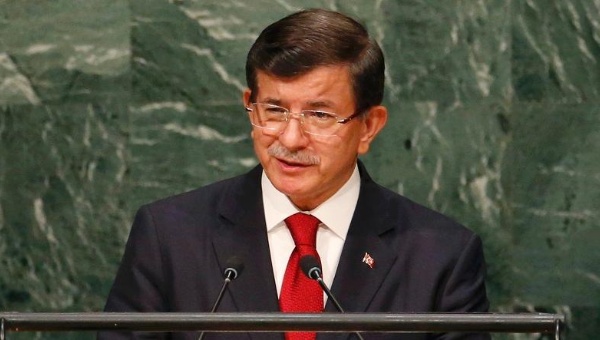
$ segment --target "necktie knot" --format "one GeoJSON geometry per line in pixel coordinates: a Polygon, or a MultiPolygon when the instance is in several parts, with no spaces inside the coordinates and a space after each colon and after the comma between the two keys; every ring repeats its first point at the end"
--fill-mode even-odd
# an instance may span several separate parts
{"type": "Polygon", "coordinates": [[[319,219],[311,215],[301,213],[297,213],[285,219],[285,222],[291,234],[296,246],[309,246],[315,248],[316,246],[316,235],[320,223],[319,219]]]}

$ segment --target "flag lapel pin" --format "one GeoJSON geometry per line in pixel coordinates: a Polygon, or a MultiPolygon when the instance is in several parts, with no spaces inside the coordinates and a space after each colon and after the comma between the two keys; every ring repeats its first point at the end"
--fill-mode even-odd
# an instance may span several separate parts
{"type": "Polygon", "coordinates": [[[375,264],[375,262],[374,260],[368,252],[365,252],[364,256],[363,257],[362,262],[366,264],[371,268],[373,268],[375,264]]]}

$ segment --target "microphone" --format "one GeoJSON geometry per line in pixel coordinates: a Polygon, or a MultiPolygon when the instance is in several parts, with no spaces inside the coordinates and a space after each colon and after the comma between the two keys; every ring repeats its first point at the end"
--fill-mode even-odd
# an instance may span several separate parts
{"type": "MultiPolygon", "coordinates": [[[[326,284],[322,278],[322,272],[320,264],[316,257],[312,255],[303,255],[300,260],[300,265],[303,272],[308,278],[315,280],[319,283],[322,289],[333,303],[337,310],[342,313],[346,313],[345,312],[326,284]]],[[[359,332],[353,332],[360,340],[364,340],[359,332]]]]}
{"type": "MultiPolygon", "coordinates": [[[[216,300],[210,312],[210,313],[214,313],[217,309],[227,288],[229,283],[239,277],[242,272],[244,268],[244,264],[242,260],[239,256],[234,255],[227,259],[226,264],[225,262],[226,267],[223,273],[224,277],[224,281],[222,287],[216,300]]],[[[198,340],[203,340],[205,332],[204,331],[199,335],[198,340]]]]}
{"type": "Polygon", "coordinates": [[[233,281],[235,279],[240,275],[244,268],[244,264],[242,260],[239,256],[231,256],[226,262],[226,268],[224,271],[225,280],[233,281]]]}

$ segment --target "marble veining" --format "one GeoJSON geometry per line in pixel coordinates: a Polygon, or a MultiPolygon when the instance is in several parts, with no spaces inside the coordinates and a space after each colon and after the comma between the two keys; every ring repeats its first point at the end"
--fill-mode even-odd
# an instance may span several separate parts
{"type": "MultiPolygon", "coordinates": [[[[374,178],[385,186],[461,221],[482,236],[489,268],[488,285],[493,311],[551,311],[565,314],[569,321],[565,339],[589,339],[600,332],[600,222],[600,175],[597,151],[600,145],[600,2],[596,0],[507,1],[503,0],[448,1],[272,0],[92,0],[81,2],[60,0],[49,2],[1,2],[0,7],[0,272],[0,309],[4,311],[100,311],[116,270],[135,210],[141,204],[244,172],[257,164],[251,144],[250,127],[240,97],[245,85],[244,62],[251,43],[267,24],[299,8],[318,7],[341,10],[362,20],[386,52],[386,104],[390,110],[389,123],[364,160],[374,178]]],[[[537,335],[498,335],[498,339],[534,339],[537,335]]],[[[93,338],[90,334],[74,333],[59,338],[93,338]]],[[[45,334],[22,338],[53,338],[45,334]]]]}

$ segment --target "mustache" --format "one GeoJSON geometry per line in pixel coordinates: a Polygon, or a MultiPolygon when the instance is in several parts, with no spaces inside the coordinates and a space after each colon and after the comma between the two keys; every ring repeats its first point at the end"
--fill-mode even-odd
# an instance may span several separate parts
{"type": "Polygon", "coordinates": [[[279,143],[275,143],[268,147],[267,151],[269,155],[274,157],[283,159],[287,161],[301,164],[306,165],[316,165],[320,164],[320,157],[311,153],[311,152],[305,150],[291,151],[279,143]]]}

